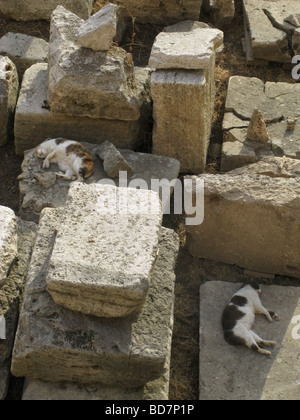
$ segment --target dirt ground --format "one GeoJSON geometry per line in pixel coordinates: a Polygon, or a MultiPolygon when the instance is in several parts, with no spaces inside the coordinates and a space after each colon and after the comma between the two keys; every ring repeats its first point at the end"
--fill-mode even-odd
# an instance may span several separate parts
{"type": "MultiPolygon", "coordinates": [[[[180,236],[181,246],[176,271],[175,320],[173,338],[171,366],[170,399],[175,400],[193,400],[198,399],[199,385],[199,286],[206,281],[219,280],[237,282],[246,280],[242,269],[237,267],[192,257],[187,251],[185,245],[185,228],[183,216],[169,215],[164,217],[164,226],[174,229],[180,236]]],[[[230,28],[224,30],[225,34],[225,49],[217,64],[216,75],[217,96],[211,141],[206,171],[210,173],[218,173],[220,165],[220,155],[222,140],[222,122],[228,82],[230,76],[237,75],[258,77],[265,81],[280,81],[293,82],[289,71],[283,69],[281,65],[275,63],[265,67],[246,67],[241,40],[244,35],[241,0],[236,0],[237,6],[236,18],[230,28]]],[[[14,154],[13,135],[7,145],[0,148],[1,163],[0,168],[0,205],[11,207],[18,215],[19,203],[18,184],[16,178],[20,171],[21,159],[14,154]]],[[[156,35],[163,29],[157,26],[141,25],[131,22],[121,46],[133,53],[133,60],[136,65],[147,65],[151,47],[156,35]]],[[[0,14],[0,37],[9,31],[24,33],[48,39],[49,35],[49,24],[45,22],[39,22],[19,23],[6,20],[0,14]]],[[[22,382],[12,377],[11,386],[8,399],[19,399],[22,382]]],[[[269,284],[280,284],[300,286],[300,281],[279,277],[275,279],[262,282],[269,284]]],[[[143,146],[144,151],[151,151],[151,130],[147,141],[143,146]]],[[[95,4],[95,10],[106,2],[98,0],[95,4]]],[[[201,20],[208,22],[207,16],[201,16],[201,20]]]]}

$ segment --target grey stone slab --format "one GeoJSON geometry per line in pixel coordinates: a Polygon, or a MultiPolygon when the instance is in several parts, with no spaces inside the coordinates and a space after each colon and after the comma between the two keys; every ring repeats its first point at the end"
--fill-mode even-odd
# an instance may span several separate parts
{"type": "Polygon", "coordinates": [[[71,184],[58,231],[50,262],[49,271],[47,277],[47,288],[56,303],[73,310],[100,317],[122,317],[140,311],[145,301],[150,284],[151,274],[158,253],[158,236],[162,221],[162,210],[158,194],[152,191],[124,188],[99,184],[87,185],[81,183],[71,184]]]}
{"type": "Polygon", "coordinates": [[[59,214],[57,210],[46,209],[41,217],[37,239],[31,262],[13,354],[12,372],[16,376],[24,376],[28,378],[46,380],[50,382],[77,382],[85,384],[101,383],[113,386],[135,388],[160,377],[164,368],[172,337],[174,286],[175,278],[174,269],[179,246],[177,235],[172,230],[162,229],[160,239],[160,250],[156,264],[152,273],[152,278],[146,302],[139,314],[121,319],[101,319],[80,314],[56,305],[46,290],[46,278],[51,254],[59,224],[59,214]]]}
{"type": "Polygon", "coordinates": [[[17,227],[16,218],[14,212],[10,208],[6,207],[0,206],[0,289],[6,281],[9,270],[13,262],[17,256],[17,227]]]}
{"type": "Polygon", "coordinates": [[[279,314],[280,322],[269,323],[263,316],[257,315],[253,329],[257,333],[263,337],[277,342],[277,346],[273,349],[270,357],[263,356],[243,347],[230,346],[224,339],[221,323],[222,312],[233,294],[238,290],[241,284],[212,281],[206,283],[200,287],[200,400],[300,400],[299,377],[299,341],[300,337],[297,333],[297,324],[299,328],[300,302],[300,288],[280,286],[261,286],[262,290],[261,298],[263,305],[279,314]]]}

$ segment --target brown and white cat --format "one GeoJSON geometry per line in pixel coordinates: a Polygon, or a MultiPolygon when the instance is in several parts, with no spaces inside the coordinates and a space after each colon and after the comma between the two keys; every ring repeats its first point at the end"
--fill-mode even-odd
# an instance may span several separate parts
{"type": "Polygon", "coordinates": [[[222,317],[222,325],[224,333],[224,337],[227,342],[232,345],[244,345],[252,350],[265,355],[270,355],[271,352],[260,347],[261,346],[272,347],[277,344],[273,341],[264,340],[253,331],[251,329],[254,323],[255,318],[255,314],[264,314],[271,323],[273,319],[279,321],[279,316],[273,312],[266,309],[261,303],[259,295],[261,294],[261,290],[257,284],[243,286],[239,291],[234,294],[225,308],[222,317]]]}
{"type": "Polygon", "coordinates": [[[51,163],[57,163],[61,172],[56,173],[57,177],[67,180],[75,180],[82,182],[94,173],[94,164],[93,159],[88,149],[79,142],[62,138],[57,138],[55,139],[48,139],[36,147],[35,151],[39,158],[44,159],[43,166],[44,169],[48,169],[51,163]]]}

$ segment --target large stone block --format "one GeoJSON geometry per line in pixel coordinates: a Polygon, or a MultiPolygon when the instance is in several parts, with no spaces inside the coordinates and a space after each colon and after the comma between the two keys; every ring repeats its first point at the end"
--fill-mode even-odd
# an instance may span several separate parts
{"type": "Polygon", "coordinates": [[[0,289],[6,281],[8,272],[12,263],[17,256],[17,227],[16,218],[14,212],[10,209],[6,207],[0,206],[0,289]]]}
{"type": "MultiPolygon", "coordinates": [[[[300,256],[299,252],[300,242],[300,203],[299,199],[300,185],[300,176],[285,178],[281,174],[276,177],[264,175],[225,174],[223,175],[204,175],[199,178],[204,181],[205,189],[205,216],[202,225],[187,227],[187,246],[190,253],[195,256],[237,265],[241,267],[260,272],[284,275],[300,278],[300,256]]],[[[192,194],[196,193],[195,187],[192,194]]]]}
{"type": "Polygon", "coordinates": [[[9,32],[0,39],[0,54],[8,56],[12,60],[16,66],[18,71],[19,79],[21,80],[26,69],[30,67],[34,64],[41,62],[47,62],[48,58],[49,46],[48,42],[40,38],[18,33],[9,32]]]}
{"type": "Polygon", "coordinates": [[[205,12],[210,14],[212,21],[217,25],[224,26],[228,26],[232,21],[235,15],[235,0],[203,0],[203,8],[205,12]]]}
{"type": "Polygon", "coordinates": [[[59,4],[86,20],[91,15],[94,0],[22,0],[21,2],[18,0],[0,0],[0,10],[6,17],[20,21],[45,20],[50,20],[52,13],[59,4]]]}
{"type": "Polygon", "coordinates": [[[13,124],[13,114],[15,109],[19,87],[17,70],[15,66],[11,60],[7,57],[0,56],[0,146],[7,144],[9,134],[13,124]]]}
{"type": "Polygon", "coordinates": [[[141,112],[141,118],[135,121],[128,121],[88,118],[89,117],[74,117],[66,115],[54,115],[51,111],[47,103],[47,64],[42,63],[34,65],[25,72],[17,105],[15,119],[15,148],[17,154],[22,155],[24,151],[33,148],[49,137],[53,138],[62,137],[99,144],[106,140],[110,141],[117,147],[127,149],[133,149],[138,145],[141,140],[141,132],[146,129],[151,112],[149,109],[150,99],[150,95],[147,95],[150,77],[148,69],[136,69],[136,78],[140,92],[144,92],[144,102],[141,112]]]}
{"type": "Polygon", "coordinates": [[[100,317],[121,317],[140,310],[144,303],[149,288],[151,272],[154,265],[158,249],[158,235],[162,220],[162,210],[158,194],[152,191],[121,188],[101,185],[88,185],[77,183],[77,185],[71,185],[52,254],[47,279],[48,290],[55,302],[70,309],[100,317]]]}
{"type": "Polygon", "coordinates": [[[208,147],[210,138],[212,115],[212,104],[214,97],[211,93],[210,78],[208,81],[206,73],[199,71],[186,71],[182,70],[174,71],[161,70],[153,73],[151,80],[151,88],[154,106],[153,154],[169,156],[179,160],[182,172],[200,173],[204,171],[208,147]]]}
{"type": "Polygon", "coordinates": [[[199,19],[202,4],[202,0],[181,0],[180,2],[176,0],[166,0],[163,2],[159,0],[113,0],[112,2],[119,5],[126,17],[130,18],[134,17],[137,22],[145,23],[166,24],[178,22],[186,19],[197,20],[199,19]]]}
{"type": "Polygon", "coordinates": [[[149,290],[146,301],[139,314],[120,319],[101,319],[80,314],[55,304],[46,289],[46,280],[52,249],[56,240],[56,232],[59,227],[59,211],[47,208],[42,215],[25,291],[24,300],[13,353],[12,373],[16,376],[23,376],[33,379],[41,379],[53,382],[66,381],[84,383],[100,383],[120,387],[139,387],[157,378],[162,374],[171,342],[173,319],[173,305],[175,276],[174,271],[179,245],[177,236],[172,230],[162,229],[160,234],[158,258],[152,272],[149,290]]]}
{"type": "Polygon", "coordinates": [[[277,342],[277,346],[272,349],[272,355],[267,358],[246,348],[230,346],[224,339],[221,323],[222,312],[233,294],[241,287],[241,283],[237,284],[217,281],[208,281],[200,287],[200,400],[299,400],[299,358],[300,354],[299,339],[300,291],[299,287],[269,286],[261,286],[262,292],[261,298],[263,305],[279,314],[280,322],[269,323],[263,316],[256,315],[254,331],[264,338],[277,342]]]}
{"type": "Polygon", "coordinates": [[[49,56],[48,87],[48,100],[51,110],[55,114],[63,114],[82,117],[116,119],[129,121],[139,119],[142,98],[136,86],[134,74],[134,67],[131,57],[124,49],[113,46],[106,52],[92,50],[88,48],[81,48],[77,40],[77,31],[84,21],[61,6],[58,6],[52,14],[49,56]]]}

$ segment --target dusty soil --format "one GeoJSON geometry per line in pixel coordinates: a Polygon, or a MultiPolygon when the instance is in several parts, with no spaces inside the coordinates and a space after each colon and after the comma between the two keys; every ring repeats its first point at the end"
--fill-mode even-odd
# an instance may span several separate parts
{"type": "MultiPolygon", "coordinates": [[[[164,217],[164,225],[174,229],[180,236],[181,246],[176,271],[175,319],[172,350],[171,369],[170,399],[177,400],[193,400],[198,399],[199,379],[199,288],[202,283],[213,280],[219,280],[237,282],[246,280],[242,268],[196,258],[190,256],[185,247],[185,231],[184,220],[182,216],[169,215],[164,217]]],[[[283,69],[281,65],[274,64],[264,67],[250,67],[246,66],[241,43],[243,35],[243,22],[241,4],[241,0],[236,0],[237,4],[236,18],[230,28],[225,30],[225,49],[217,64],[216,75],[217,95],[211,142],[206,171],[212,173],[217,173],[219,169],[222,138],[222,123],[226,93],[229,77],[233,75],[241,75],[258,77],[265,81],[280,81],[293,82],[289,71],[283,69]]],[[[0,148],[1,163],[0,168],[0,204],[10,207],[18,214],[19,204],[18,185],[16,178],[20,171],[21,159],[14,154],[13,135],[5,147],[0,148]]],[[[148,59],[153,41],[162,27],[146,25],[139,25],[131,22],[121,46],[132,53],[135,65],[147,65],[148,59]]],[[[9,31],[19,32],[41,37],[47,40],[49,36],[49,24],[45,22],[38,22],[20,23],[9,21],[0,15],[0,37],[9,31]]],[[[21,394],[22,381],[12,378],[11,387],[8,399],[19,399],[21,394]]],[[[276,276],[276,280],[262,281],[268,284],[280,284],[300,286],[300,281],[276,276]]],[[[145,151],[151,151],[151,129],[147,139],[141,148],[145,151]]],[[[97,0],[95,4],[95,10],[102,6],[106,1],[97,0]]],[[[201,20],[208,22],[207,16],[201,16],[201,20]]]]}

